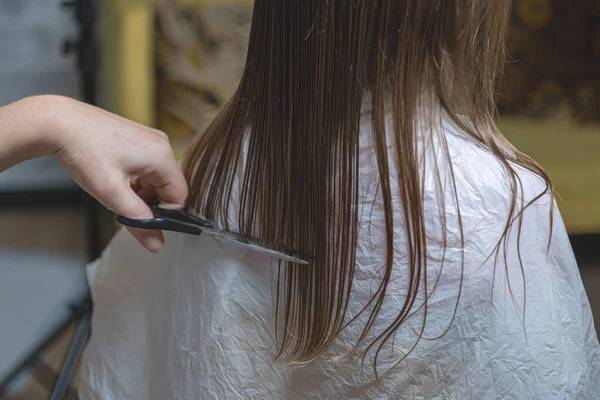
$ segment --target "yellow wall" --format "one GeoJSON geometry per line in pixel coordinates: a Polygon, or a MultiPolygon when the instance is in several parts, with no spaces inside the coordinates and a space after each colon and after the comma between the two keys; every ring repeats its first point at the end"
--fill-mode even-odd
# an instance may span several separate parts
{"type": "Polygon", "coordinates": [[[146,125],[154,125],[155,119],[155,92],[153,27],[153,12],[148,0],[104,0],[98,2],[100,18],[98,35],[101,45],[101,73],[99,79],[99,105],[127,118],[146,125]]]}

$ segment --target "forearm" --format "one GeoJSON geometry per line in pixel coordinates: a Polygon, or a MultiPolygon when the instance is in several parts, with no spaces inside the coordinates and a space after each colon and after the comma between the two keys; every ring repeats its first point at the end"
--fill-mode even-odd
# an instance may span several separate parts
{"type": "Polygon", "coordinates": [[[18,163],[33,158],[52,154],[55,150],[54,126],[54,120],[52,106],[53,96],[37,96],[24,99],[0,108],[0,172],[5,170],[18,163]]]}
{"type": "MultiPolygon", "coordinates": [[[[0,108],[0,172],[22,161],[41,156],[55,156],[69,175],[85,190],[105,206],[116,213],[132,219],[150,219],[154,214],[146,202],[151,199],[160,198],[162,207],[177,209],[185,207],[188,191],[188,186],[173,154],[167,135],[161,132],[125,119],[104,110],[64,97],[51,95],[32,97],[0,108]]],[[[151,251],[159,251],[164,240],[161,232],[148,230],[132,230],[132,234],[151,251]]]]}

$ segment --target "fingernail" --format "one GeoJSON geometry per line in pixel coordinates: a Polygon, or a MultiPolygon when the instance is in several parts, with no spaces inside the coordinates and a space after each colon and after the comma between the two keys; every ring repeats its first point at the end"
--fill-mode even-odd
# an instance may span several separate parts
{"type": "Polygon", "coordinates": [[[142,240],[143,244],[150,252],[154,253],[158,253],[162,250],[163,246],[162,242],[159,238],[152,236],[149,237],[147,237],[142,240]]]}

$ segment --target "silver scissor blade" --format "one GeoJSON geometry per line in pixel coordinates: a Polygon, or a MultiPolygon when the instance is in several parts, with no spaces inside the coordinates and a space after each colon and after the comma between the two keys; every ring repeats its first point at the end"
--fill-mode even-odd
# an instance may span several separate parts
{"type": "Polygon", "coordinates": [[[242,239],[241,235],[232,232],[209,228],[201,228],[203,232],[208,234],[216,238],[232,242],[249,249],[286,261],[304,265],[310,264],[306,261],[279,251],[267,248],[256,243],[252,243],[247,240],[242,239]]]}

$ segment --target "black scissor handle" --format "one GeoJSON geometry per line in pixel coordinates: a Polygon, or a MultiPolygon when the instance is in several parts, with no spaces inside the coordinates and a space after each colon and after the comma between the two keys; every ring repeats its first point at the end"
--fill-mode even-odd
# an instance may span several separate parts
{"type": "Polygon", "coordinates": [[[202,232],[202,228],[198,226],[192,225],[167,218],[158,217],[153,219],[141,220],[132,219],[121,216],[117,216],[117,221],[122,224],[129,227],[147,230],[162,230],[182,233],[196,235],[200,235],[202,232]]]}
{"type": "Polygon", "coordinates": [[[207,228],[214,228],[214,224],[212,222],[202,219],[191,214],[184,210],[180,210],[168,209],[157,207],[153,207],[152,210],[155,218],[169,219],[189,224],[196,225],[207,228]]]}

